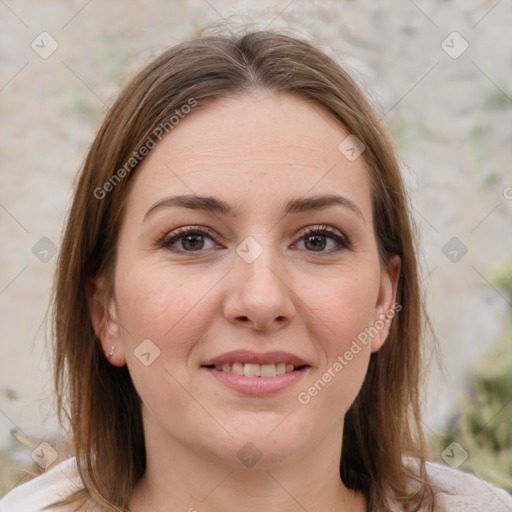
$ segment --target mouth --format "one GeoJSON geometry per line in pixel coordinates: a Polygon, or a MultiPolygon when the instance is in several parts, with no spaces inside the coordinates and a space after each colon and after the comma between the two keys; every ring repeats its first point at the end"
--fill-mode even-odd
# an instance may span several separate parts
{"type": "Polygon", "coordinates": [[[298,371],[310,366],[305,360],[294,354],[282,351],[274,351],[263,353],[259,353],[247,350],[239,350],[226,353],[202,363],[202,367],[221,372],[242,376],[257,378],[275,377],[281,375],[298,371]]]}
{"type": "Polygon", "coordinates": [[[241,394],[256,396],[274,394],[298,384],[305,376],[311,368],[307,361],[293,354],[281,351],[276,351],[264,353],[258,353],[246,350],[240,350],[223,354],[204,362],[201,366],[219,383],[241,394]]]}
{"type": "Polygon", "coordinates": [[[281,362],[277,363],[261,364],[236,362],[234,363],[225,363],[221,365],[207,365],[203,367],[222,372],[243,376],[257,378],[274,377],[288,373],[299,371],[310,366],[308,365],[302,365],[296,366],[290,363],[281,362]]]}
{"type": "MultiPolygon", "coordinates": [[[[254,375],[260,368],[254,368],[254,364],[245,365],[233,363],[235,371],[239,371],[241,367],[251,375],[233,373],[230,368],[230,371],[217,370],[216,367],[207,366],[203,367],[203,371],[205,371],[217,382],[222,386],[243,395],[256,396],[262,396],[273,395],[293,386],[297,386],[309,372],[310,366],[308,365],[297,367],[290,371],[281,374],[271,375],[260,375],[254,375]]],[[[277,366],[281,367],[278,362],[276,366],[277,372],[277,366]]]]}

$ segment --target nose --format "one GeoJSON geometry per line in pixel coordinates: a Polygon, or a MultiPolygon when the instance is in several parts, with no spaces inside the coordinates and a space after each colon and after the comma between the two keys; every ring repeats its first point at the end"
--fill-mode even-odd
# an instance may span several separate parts
{"type": "Polygon", "coordinates": [[[294,295],[283,264],[279,265],[276,258],[272,258],[268,255],[268,251],[264,251],[254,262],[248,263],[238,256],[234,268],[230,275],[230,290],[226,297],[224,304],[224,315],[229,322],[250,328],[256,331],[273,331],[282,328],[290,323],[296,313],[293,299],[294,295]]]}

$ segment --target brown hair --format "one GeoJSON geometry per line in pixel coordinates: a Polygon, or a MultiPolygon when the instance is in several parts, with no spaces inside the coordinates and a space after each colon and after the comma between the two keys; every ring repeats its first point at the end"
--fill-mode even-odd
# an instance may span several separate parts
{"type": "Polygon", "coordinates": [[[394,254],[401,257],[401,271],[396,300],[403,308],[394,319],[389,337],[381,350],[371,355],[368,373],[358,396],[346,415],[339,475],[347,487],[365,492],[371,510],[415,510],[433,501],[433,492],[425,477],[426,445],[421,427],[419,391],[420,373],[420,338],[422,331],[422,306],[410,217],[399,166],[389,137],[356,84],[338,64],[307,42],[282,34],[263,31],[237,36],[209,36],[180,44],[166,51],[147,66],[126,86],[108,113],[90,149],[78,179],[58,261],[54,302],[55,380],[60,415],[66,414],[71,426],[74,451],[85,488],[73,497],[74,502],[93,503],[111,510],[126,509],[133,487],[145,472],[145,451],[140,401],[126,367],[113,367],[106,359],[92,325],[86,291],[89,282],[96,276],[112,278],[116,255],[116,245],[130,180],[139,161],[134,157],[160,127],[165,125],[174,112],[193,101],[200,107],[223,96],[260,90],[296,94],[326,109],[347,131],[365,143],[364,158],[371,178],[375,234],[383,266],[394,254]],[[404,455],[414,456],[419,463],[419,471],[408,467],[404,455]]]}

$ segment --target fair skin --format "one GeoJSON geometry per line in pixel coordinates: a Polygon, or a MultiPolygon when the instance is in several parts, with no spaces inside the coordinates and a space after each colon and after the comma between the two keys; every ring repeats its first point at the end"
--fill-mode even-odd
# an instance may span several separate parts
{"type": "Polygon", "coordinates": [[[277,512],[367,510],[365,497],[344,487],[339,475],[344,416],[362,386],[371,353],[380,349],[388,334],[390,319],[343,367],[307,404],[298,400],[299,393],[306,391],[349,349],[356,337],[394,307],[399,265],[397,257],[384,269],[380,262],[373,227],[370,179],[363,157],[350,162],[337,148],[348,133],[315,105],[294,96],[262,93],[220,99],[191,113],[150,153],[134,176],[121,229],[114,277],[113,298],[107,295],[103,279],[94,282],[92,318],[106,354],[114,346],[112,365],[127,365],[142,402],[148,469],[130,499],[130,512],[174,510],[208,512],[231,510],[258,511],[271,509],[277,512]],[[203,363],[226,352],[242,349],[260,353],[276,350],[289,352],[308,362],[297,383],[266,395],[248,394],[224,385],[203,363]],[[157,202],[174,195],[211,196],[230,204],[236,215],[161,204],[148,213],[157,202]],[[283,208],[289,200],[336,194],[344,197],[344,203],[284,215],[283,208]],[[170,238],[178,227],[209,228],[209,234],[176,238],[169,249],[158,242],[170,238]],[[250,235],[263,251],[248,263],[236,249],[250,235]],[[146,366],[136,355],[139,344],[148,338],[151,342],[145,353],[160,349],[159,357],[146,366]],[[342,238],[341,244],[330,234],[304,235],[302,228],[332,227],[342,238]],[[257,462],[249,467],[239,455],[253,454],[257,462]]]}

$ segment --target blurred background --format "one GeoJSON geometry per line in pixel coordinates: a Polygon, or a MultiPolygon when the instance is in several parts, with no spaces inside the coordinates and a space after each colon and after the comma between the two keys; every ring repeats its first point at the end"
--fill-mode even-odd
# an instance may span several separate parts
{"type": "Polygon", "coordinates": [[[347,0],[278,0],[270,1],[190,0],[185,1],[51,0],[36,3],[25,0],[0,0],[0,222],[1,238],[0,299],[0,496],[17,483],[50,467],[59,453],[63,434],[54,415],[52,385],[44,320],[50,297],[54,266],[74,179],[102,119],[120,89],[147,61],[169,46],[198,35],[204,27],[225,23],[251,23],[255,28],[288,29],[313,41],[350,72],[366,93],[396,142],[408,186],[420,240],[423,289],[434,330],[441,348],[441,365],[433,358],[425,388],[425,428],[434,460],[475,474],[512,492],[512,199],[512,3],[508,0],[400,0],[364,3],[347,0]]]}

